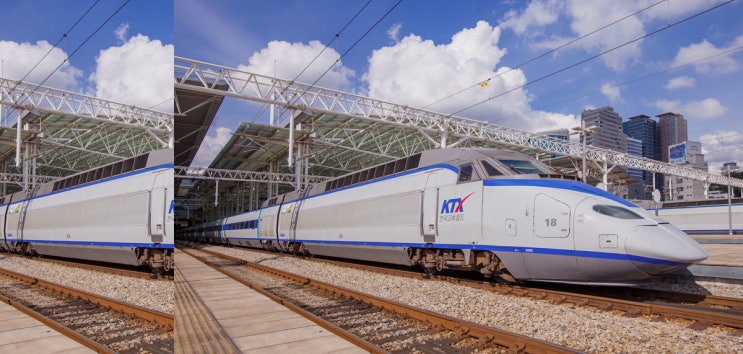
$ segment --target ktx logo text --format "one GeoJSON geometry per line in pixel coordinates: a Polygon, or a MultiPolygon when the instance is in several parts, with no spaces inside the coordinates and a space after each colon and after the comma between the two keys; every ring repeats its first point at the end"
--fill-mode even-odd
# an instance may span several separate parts
{"type": "Polygon", "coordinates": [[[453,221],[460,221],[464,220],[464,202],[471,196],[476,192],[472,192],[463,198],[456,198],[448,199],[443,201],[440,213],[439,220],[440,222],[453,221]]]}

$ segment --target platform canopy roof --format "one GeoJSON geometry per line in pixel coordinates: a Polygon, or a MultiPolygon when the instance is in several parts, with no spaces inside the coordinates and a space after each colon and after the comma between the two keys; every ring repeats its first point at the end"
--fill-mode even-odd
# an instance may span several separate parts
{"type": "Polygon", "coordinates": [[[2,110],[0,117],[0,172],[6,182],[4,192],[11,193],[22,189],[22,184],[17,183],[23,170],[15,165],[18,136],[17,125],[20,117],[21,160],[28,161],[28,174],[31,181],[44,182],[151,151],[172,146],[173,115],[53,88],[0,78],[0,103],[2,110]]]}

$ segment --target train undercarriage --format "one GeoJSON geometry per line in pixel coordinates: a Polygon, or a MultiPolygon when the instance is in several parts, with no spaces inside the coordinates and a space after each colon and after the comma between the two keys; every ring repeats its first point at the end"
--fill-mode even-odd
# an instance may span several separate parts
{"type": "Polygon", "coordinates": [[[412,265],[418,265],[422,267],[426,273],[435,274],[444,270],[465,271],[476,271],[481,273],[484,277],[509,282],[516,282],[499,258],[491,252],[487,251],[481,251],[454,249],[427,249],[410,249],[409,252],[412,265]]]}
{"type": "Polygon", "coordinates": [[[147,266],[156,274],[164,274],[173,271],[174,267],[174,262],[173,251],[169,249],[157,249],[155,248],[151,249],[141,248],[137,250],[137,261],[139,266],[147,266]]]}
{"type": "MultiPolygon", "coordinates": [[[[31,242],[5,242],[0,246],[0,250],[4,250],[10,252],[32,257],[41,256],[52,256],[102,262],[111,262],[106,256],[112,253],[103,253],[103,250],[94,254],[95,250],[87,249],[80,251],[80,249],[74,250],[70,248],[58,247],[51,249],[47,247],[37,250],[31,242]]],[[[154,248],[150,249],[144,248],[138,248],[134,250],[137,266],[147,266],[155,274],[165,274],[173,271],[174,267],[173,249],[168,249],[154,248]]],[[[128,253],[128,256],[116,257],[119,261],[115,263],[134,265],[131,250],[119,249],[116,253],[121,254],[128,253]]],[[[39,247],[44,246],[42,243],[39,247]]]]}
{"type": "MultiPolygon", "coordinates": [[[[500,259],[493,252],[461,249],[411,248],[407,250],[410,266],[420,266],[426,273],[435,274],[447,270],[452,271],[479,272],[486,278],[490,278],[500,282],[513,283],[518,282],[510,273],[500,259]]],[[[271,240],[263,240],[259,242],[263,249],[269,251],[291,253],[297,255],[310,256],[311,254],[301,242],[278,242],[271,240]]]]}

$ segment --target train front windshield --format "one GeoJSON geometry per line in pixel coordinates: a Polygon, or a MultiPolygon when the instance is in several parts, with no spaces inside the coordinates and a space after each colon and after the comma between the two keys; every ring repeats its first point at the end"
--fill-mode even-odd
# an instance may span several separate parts
{"type": "Polygon", "coordinates": [[[553,173],[543,168],[532,161],[526,160],[498,159],[500,160],[497,160],[512,171],[519,174],[550,174],[553,173]]]}

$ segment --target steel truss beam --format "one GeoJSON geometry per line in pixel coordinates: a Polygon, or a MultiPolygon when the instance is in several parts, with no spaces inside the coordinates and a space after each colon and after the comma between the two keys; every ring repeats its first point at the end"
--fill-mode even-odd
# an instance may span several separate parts
{"type": "MultiPolygon", "coordinates": [[[[17,81],[0,77],[0,104],[3,108],[10,107],[22,120],[22,128],[33,133],[33,141],[29,141],[36,147],[35,164],[43,174],[61,176],[90,169],[110,162],[138,155],[154,150],[173,145],[173,134],[174,122],[172,114],[160,112],[66,91],[17,81]]],[[[0,123],[8,129],[16,129],[17,117],[0,123]]],[[[10,155],[6,154],[1,158],[8,159],[10,155]]],[[[6,110],[2,116],[8,117],[6,110]]]]}
{"type": "Polygon", "coordinates": [[[446,147],[448,138],[458,139],[458,143],[469,139],[581,158],[585,155],[587,159],[630,168],[639,169],[719,184],[743,187],[743,180],[725,177],[666,163],[590,146],[584,152],[581,144],[559,140],[486,122],[448,115],[368,98],[336,90],[322,88],[184,58],[175,57],[175,88],[216,95],[234,97],[259,102],[276,104],[286,108],[285,115],[293,110],[310,111],[352,117],[405,128],[418,130],[427,134],[441,137],[438,147],[446,147]],[[216,85],[227,85],[227,91],[217,89],[216,85]]]}
{"type": "MultiPolygon", "coordinates": [[[[23,175],[15,173],[0,173],[0,183],[5,184],[14,184],[19,186],[23,186],[23,175]]],[[[31,177],[36,185],[48,182],[53,181],[60,177],[42,176],[34,176],[31,177]]]]}
{"type": "MultiPolygon", "coordinates": [[[[196,168],[175,166],[174,171],[174,178],[232,181],[247,182],[282,183],[283,184],[295,185],[295,175],[287,173],[274,173],[266,172],[244,171],[203,168],[196,168]]],[[[318,183],[330,179],[330,177],[314,176],[309,176],[309,183],[318,183]]]]}
{"type": "Polygon", "coordinates": [[[102,120],[108,123],[147,129],[162,133],[173,131],[173,115],[166,113],[155,111],[84,95],[43,86],[34,85],[10,79],[0,78],[0,103],[9,106],[34,111],[46,112],[54,114],[90,119],[102,120]]]}

